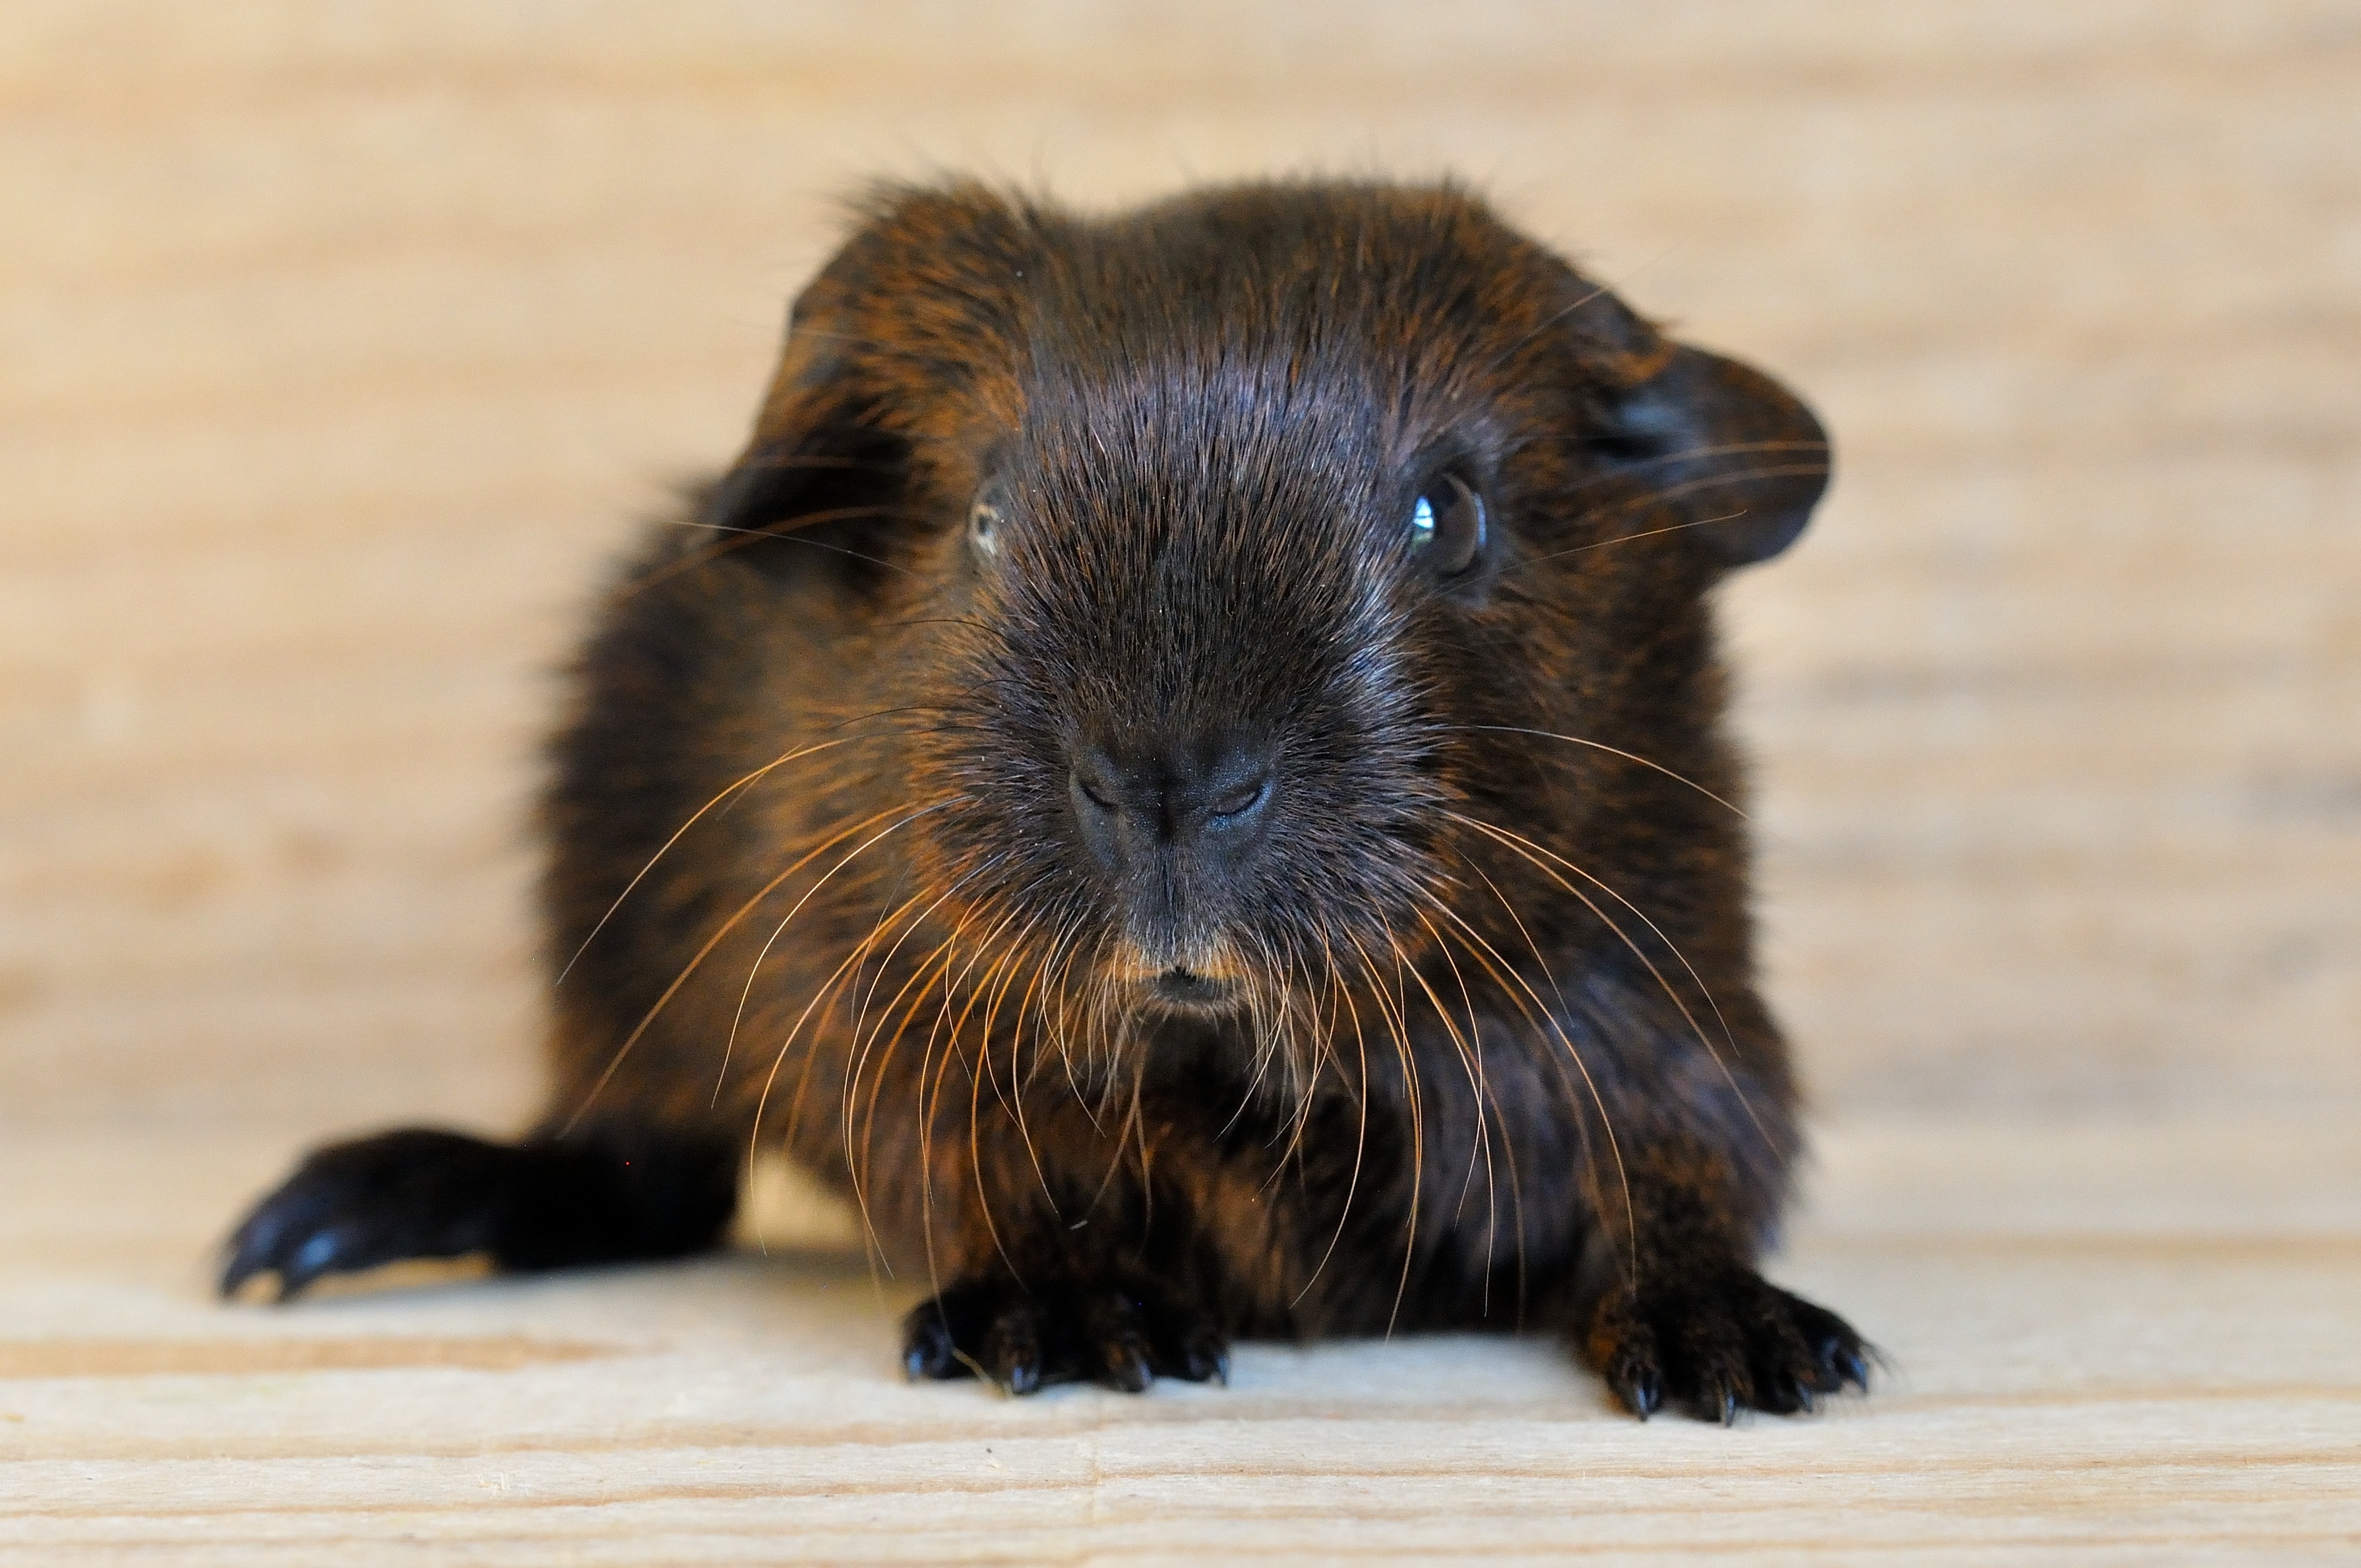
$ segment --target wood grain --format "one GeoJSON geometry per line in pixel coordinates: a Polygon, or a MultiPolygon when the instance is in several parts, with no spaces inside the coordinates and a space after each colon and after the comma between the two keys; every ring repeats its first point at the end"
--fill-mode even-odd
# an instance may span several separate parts
{"type": "Polygon", "coordinates": [[[2361,1365],[2351,1304],[2361,1296],[2361,1152],[2343,1121],[2211,1119],[2148,1129],[1892,1123],[1828,1137],[1812,1208],[1779,1274],[1851,1311],[1883,1344],[1880,1389],[1803,1420],[1754,1420],[1733,1432],[1675,1419],[1631,1422],[1548,1342],[1455,1336],[1240,1350],[1229,1388],[1164,1386],[1141,1398],[1076,1388],[1014,1401],[970,1385],[908,1387],[893,1367],[891,1325],[916,1282],[871,1280],[859,1255],[774,1234],[771,1249],[677,1267],[350,1292],[292,1310],[214,1308],[195,1267],[230,1204],[270,1172],[274,1153],[244,1135],[32,1136],[0,1153],[0,1190],[71,1190],[70,1207],[0,1207],[0,1563],[470,1563],[898,1560],[1024,1562],[1648,1558],[1706,1553],[1738,1562],[2347,1563],[2361,1548],[2361,1365]]]}
{"type": "Polygon", "coordinates": [[[1753,1561],[2350,1561],[2361,1549],[2361,5],[1682,0],[1682,4],[763,5],[12,0],[0,22],[0,1561],[478,1562],[811,1559],[1718,1555],[1753,1561]],[[1235,1389],[1003,1401],[891,1379],[882,1326],[901,1299],[829,1250],[843,1222],[774,1193],[778,1257],[522,1284],[415,1284],[282,1316],[206,1305],[197,1263],[233,1208],[303,1140],[401,1118],[511,1124],[533,1096],[528,799],[550,678],[607,556],[675,480],[727,458],[753,404],[788,297],[831,241],[831,201],[862,177],[940,167],[996,170],[1094,205],[1272,169],[1465,172],[1643,306],[1791,378],[1837,433],[1840,480],[1804,547],[1726,594],[1760,783],[1770,970],[1828,1130],[1824,1177],[1787,1272],[1858,1314],[1897,1358],[1896,1387],[1819,1420],[1723,1432],[1616,1420],[1549,1346],[1476,1340],[1247,1352],[1235,1389]]]}
{"type": "Polygon", "coordinates": [[[992,24],[928,9],[420,5],[324,14],[294,5],[209,11],[26,1],[0,16],[0,208],[15,215],[0,273],[5,576],[0,576],[0,1001],[12,1114],[332,1124],[429,1113],[521,1113],[533,1022],[522,810],[553,669],[608,554],[673,479],[725,459],[752,408],[788,295],[830,240],[832,196],[871,173],[950,165],[1038,176],[1084,203],[1274,167],[1465,170],[1649,307],[1786,373],[1824,408],[1841,448],[1839,484],[1805,548],[1729,593],[1762,779],[1773,968],[1822,1102],[1836,1108],[2303,1101],[2361,1094],[2361,532],[2354,529],[2361,301],[2361,9],[2348,4],[2091,7],[1837,4],[1362,8],[1004,7],[992,24]]]}

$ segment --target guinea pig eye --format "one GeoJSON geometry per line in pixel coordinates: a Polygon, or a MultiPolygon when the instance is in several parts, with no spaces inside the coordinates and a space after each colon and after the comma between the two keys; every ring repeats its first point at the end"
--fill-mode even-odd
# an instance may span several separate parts
{"type": "Polygon", "coordinates": [[[988,560],[996,556],[1000,548],[1000,532],[1004,521],[1002,498],[998,486],[990,486],[978,494],[972,505],[967,524],[968,539],[971,546],[979,556],[988,560]]]}
{"type": "Polygon", "coordinates": [[[1473,486],[1455,472],[1445,471],[1428,483],[1415,499],[1408,528],[1408,544],[1414,557],[1439,576],[1451,577],[1469,569],[1487,538],[1484,503],[1473,486]]]}

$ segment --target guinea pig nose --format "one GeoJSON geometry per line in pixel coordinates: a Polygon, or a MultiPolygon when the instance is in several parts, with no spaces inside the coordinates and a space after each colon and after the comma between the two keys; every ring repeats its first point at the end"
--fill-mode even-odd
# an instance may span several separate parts
{"type": "Polygon", "coordinates": [[[1128,791],[1113,760],[1095,748],[1077,747],[1071,759],[1069,781],[1069,796],[1075,823],[1085,847],[1106,872],[1118,873],[1131,858],[1138,836],[1137,822],[1125,807],[1128,791]]]}
{"type": "Polygon", "coordinates": [[[1221,828],[1243,825],[1260,811],[1273,792],[1270,776],[1267,768],[1209,799],[1205,808],[1208,826],[1221,828]]]}
{"type": "Polygon", "coordinates": [[[1271,750],[1268,745],[1236,737],[1224,737],[1220,740],[1192,748],[1177,772],[1183,780],[1178,793],[1206,833],[1235,842],[1258,825],[1278,789],[1271,750]]]}
{"type": "Polygon", "coordinates": [[[1270,756],[1264,747],[1217,737],[1180,744],[1153,743],[1119,749],[1079,742],[1071,752],[1070,795],[1075,819],[1089,848],[1111,871],[1137,867],[1146,857],[1204,846],[1207,850],[1234,848],[1260,819],[1276,789],[1270,756]]]}
{"type": "Polygon", "coordinates": [[[1078,804],[1100,814],[1113,814],[1120,809],[1117,803],[1122,788],[1115,780],[1114,771],[1101,757],[1078,757],[1071,769],[1070,784],[1078,804]]]}

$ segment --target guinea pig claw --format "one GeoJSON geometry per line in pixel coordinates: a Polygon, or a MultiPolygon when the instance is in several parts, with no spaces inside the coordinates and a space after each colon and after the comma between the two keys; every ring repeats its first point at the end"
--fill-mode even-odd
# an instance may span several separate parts
{"type": "Polygon", "coordinates": [[[992,1368],[992,1379],[1006,1395],[1021,1397],[1036,1393],[1043,1383],[1043,1360],[1040,1344],[1029,1319],[1017,1320],[1013,1313],[994,1325],[990,1337],[989,1365],[992,1368]]]}
{"type": "Polygon", "coordinates": [[[1849,1385],[1865,1392],[1869,1385],[1869,1363],[1874,1353],[1850,1326],[1834,1313],[1781,1291],[1797,1328],[1806,1340],[1818,1376],[1814,1386],[1817,1393],[1838,1392],[1849,1385]]]}
{"type": "Polygon", "coordinates": [[[1104,1370],[1102,1380],[1119,1390],[1134,1393],[1144,1392],[1153,1385],[1154,1377],[1144,1343],[1136,1338],[1126,1338],[1108,1344],[1104,1349],[1104,1370]]]}
{"type": "Polygon", "coordinates": [[[1653,1367],[1641,1367],[1631,1374],[1621,1391],[1624,1400],[1632,1412],[1642,1421],[1647,1420],[1662,1405],[1662,1387],[1660,1376],[1653,1367]]]}
{"type": "Polygon", "coordinates": [[[905,1365],[916,1376],[958,1376],[945,1360],[962,1363],[1011,1396],[1028,1395],[1047,1384],[1082,1380],[1133,1393],[1146,1392],[1163,1376],[1187,1381],[1228,1380],[1226,1342],[1209,1318],[1188,1300],[1154,1279],[1121,1275],[1038,1277],[1029,1288],[1006,1276],[989,1275],[956,1283],[911,1312],[903,1324],[905,1365]]]}
{"type": "Polygon", "coordinates": [[[1216,1381],[1226,1387],[1230,1381],[1230,1363],[1225,1348],[1216,1341],[1210,1343],[1201,1341],[1191,1344],[1184,1354],[1183,1364],[1178,1375],[1187,1381],[1216,1381]]]}
{"type": "Polygon", "coordinates": [[[1816,1411],[1819,1396],[1866,1384],[1868,1349],[1856,1332],[1837,1315],[1771,1285],[1746,1266],[1730,1266],[1691,1274],[1687,1280],[1639,1294],[1620,1292],[1601,1299],[1594,1311],[1583,1352],[1620,1399],[1643,1419],[1668,1399],[1701,1420],[1733,1426],[1743,1409],[1784,1416],[1816,1411]]]}
{"type": "Polygon", "coordinates": [[[1013,1398],[1027,1397],[1038,1391],[1042,1381],[1038,1365],[1027,1359],[1016,1358],[1004,1365],[994,1380],[1004,1394],[1013,1398]]]}
{"type": "Polygon", "coordinates": [[[331,1224],[306,1238],[291,1257],[283,1259],[279,1266],[280,1301],[291,1299],[321,1277],[344,1266],[346,1258],[357,1250],[350,1228],[331,1224]]]}
{"type": "Polygon", "coordinates": [[[935,1380],[963,1376],[971,1369],[961,1365],[950,1332],[939,1319],[930,1321],[921,1319],[909,1324],[903,1361],[906,1376],[910,1381],[935,1380]]]}
{"type": "Polygon", "coordinates": [[[225,1298],[236,1296],[247,1282],[268,1269],[277,1227],[265,1215],[258,1215],[246,1223],[232,1238],[217,1285],[218,1293],[225,1298]]]}

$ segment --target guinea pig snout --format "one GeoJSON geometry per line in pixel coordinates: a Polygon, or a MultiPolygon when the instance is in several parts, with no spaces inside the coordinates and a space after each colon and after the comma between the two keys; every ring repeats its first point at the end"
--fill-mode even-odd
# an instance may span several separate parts
{"type": "Polygon", "coordinates": [[[1243,736],[1217,735],[1179,742],[1110,744],[1079,741],[1071,747],[1069,795],[1080,836],[1104,871],[1121,883],[1145,877],[1168,885],[1175,871],[1225,869],[1250,853],[1264,836],[1276,787],[1270,748],[1243,736]]]}

